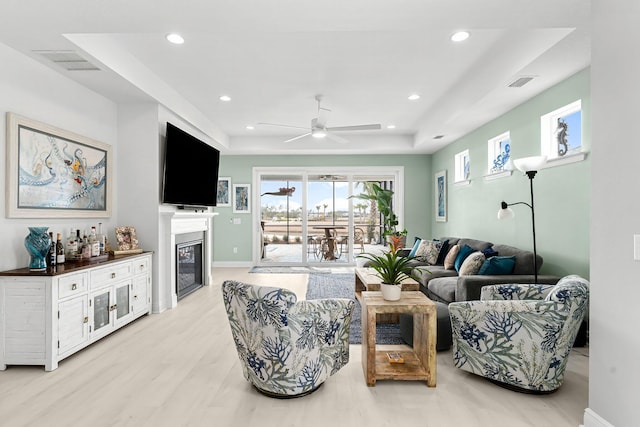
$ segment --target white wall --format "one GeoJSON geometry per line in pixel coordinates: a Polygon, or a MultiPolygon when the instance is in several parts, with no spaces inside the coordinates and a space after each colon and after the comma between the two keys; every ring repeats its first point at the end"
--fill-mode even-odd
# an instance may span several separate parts
{"type": "Polygon", "coordinates": [[[589,376],[589,407],[585,413],[584,426],[589,427],[612,425],[619,427],[640,425],[639,402],[637,386],[640,382],[640,370],[638,360],[640,353],[640,339],[638,333],[638,302],[640,298],[640,261],[633,261],[633,234],[640,234],[640,207],[638,165],[640,161],[640,148],[637,125],[640,114],[640,50],[637,45],[640,38],[640,1],[592,0],[593,27],[592,40],[592,115],[591,235],[590,371],[589,376]]]}
{"type": "MultiPolygon", "coordinates": [[[[113,157],[117,156],[117,107],[115,103],[75,83],[56,72],[16,51],[0,43],[0,172],[0,188],[6,188],[6,112],[11,112],[88,137],[113,146],[113,157]]],[[[117,222],[117,202],[114,197],[113,213],[111,218],[91,219],[22,219],[6,218],[5,197],[0,199],[0,234],[2,241],[0,248],[0,270],[26,267],[30,259],[22,242],[28,231],[27,226],[48,226],[52,232],[62,232],[66,237],[70,227],[83,229],[102,221],[104,230],[109,232],[110,238],[115,238],[113,229],[117,222]]],[[[114,174],[113,187],[118,187],[117,174],[114,174]]]]}

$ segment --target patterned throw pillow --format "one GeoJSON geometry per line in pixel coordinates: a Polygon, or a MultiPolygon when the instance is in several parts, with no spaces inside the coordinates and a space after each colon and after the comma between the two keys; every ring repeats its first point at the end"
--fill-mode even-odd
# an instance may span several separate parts
{"type": "Polygon", "coordinates": [[[417,250],[415,255],[417,260],[424,262],[430,265],[435,265],[437,261],[440,250],[442,246],[442,243],[438,241],[422,240],[417,250]]]}
{"type": "Polygon", "coordinates": [[[457,245],[453,245],[445,258],[444,263],[444,268],[448,270],[453,270],[454,268],[455,260],[457,256],[460,249],[461,248],[457,245]]]}
{"type": "Polygon", "coordinates": [[[476,275],[483,264],[485,260],[485,256],[481,251],[476,251],[466,257],[461,266],[459,272],[459,276],[476,275]]]}

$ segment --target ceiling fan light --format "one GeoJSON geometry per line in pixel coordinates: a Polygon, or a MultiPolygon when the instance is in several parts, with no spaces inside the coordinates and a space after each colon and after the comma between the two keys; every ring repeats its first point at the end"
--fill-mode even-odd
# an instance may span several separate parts
{"type": "Polygon", "coordinates": [[[455,42],[460,42],[465,40],[469,38],[470,35],[469,32],[465,31],[458,31],[451,36],[451,40],[455,42]]]}
{"type": "Polygon", "coordinates": [[[320,138],[325,138],[327,135],[326,131],[325,131],[322,129],[313,129],[312,132],[312,136],[315,138],[322,139],[320,138]]]}
{"type": "Polygon", "coordinates": [[[183,44],[184,42],[184,38],[179,34],[175,33],[171,33],[166,35],[166,39],[170,42],[174,44],[183,44]]]}

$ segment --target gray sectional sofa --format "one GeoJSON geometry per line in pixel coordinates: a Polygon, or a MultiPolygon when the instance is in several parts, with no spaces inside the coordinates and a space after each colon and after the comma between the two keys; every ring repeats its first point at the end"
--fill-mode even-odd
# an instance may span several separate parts
{"type": "MultiPolygon", "coordinates": [[[[452,237],[443,237],[438,240],[442,242],[448,241],[448,249],[457,244],[461,247],[467,245],[477,251],[483,251],[491,248],[500,256],[515,256],[515,265],[511,274],[503,275],[469,275],[459,276],[455,269],[445,269],[444,264],[432,265],[413,259],[414,266],[413,273],[415,277],[419,279],[421,291],[434,301],[439,301],[447,304],[456,301],[479,300],[481,287],[492,284],[517,283],[534,283],[534,265],[532,252],[506,245],[473,239],[452,237]]],[[[549,275],[538,275],[538,284],[555,284],[561,277],[549,275]]],[[[538,272],[543,263],[543,258],[538,254],[537,259],[538,272]]],[[[410,253],[405,249],[404,254],[410,253]]],[[[443,258],[442,254],[439,258],[443,258]]]]}
{"type": "MultiPolygon", "coordinates": [[[[487,285],[516,283],[521,284],[534,283],[534,273],[533,252],[519,249],[512,246],[466,238],[448,237],[439,238],[441,242],[448,241],[448,249],[455,245],[463,246],[467,245],[477,251],[483,251],[491,248],[501,257],[515,257],[515,264],[511,274],[496,275],[465,275],[459,276],[455,269],[446,269],[441,261],[433,265],[413,259],[413,275],[420,281],[420,290],[432,300],[436,302],[437,310],[437,351],[448,350],[452,345],[451,326],[448,314],[448,304],[455,301],[464,301],[479,300],[482,287],[487,285]]],[[[400,332],[402,339],[411,346],[413,342],[413,315],[400,314],[400,332]]],[[[581,347],[587,344],[587,322],[585,318],[578,333],[574,346],[581,347]]],[[[550,275],[538,275],[537,283],[555,285],[561,277],[550,275]]],[[[543,262],[543,258],[538,255],[537,260],[538,273],[543,262]]],[[[403,249],[401,254],[408,255],[411,249],[403,249]]],[[[444,253],[438,259],[444,258],[444,253]]]]}

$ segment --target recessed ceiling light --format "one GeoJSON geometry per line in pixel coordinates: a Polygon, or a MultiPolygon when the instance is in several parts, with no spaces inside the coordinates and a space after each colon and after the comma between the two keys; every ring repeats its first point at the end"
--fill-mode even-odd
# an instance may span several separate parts
{"type": "Polygon", "coordinates": [[[416,94],[412,94],[408,96],[408,100],[414,101],[420,99],[420,95],[416,94]]]}
{"type": "Polygon", "coordinates": [[[245,129],[246,128],[248,130],[253,130],[256,128],[252,125],[246,125],[245,129]]]}
{"type": "Polygon", "coordinates": [[[396,127],[396,125],[392,124],[390,124],[385,127],[388,129],[395,129],[396,127]]]}
{"type": "Polygon", "coordinates": [[[230,97],[227,95],[223,95],[219,97],[220,100],[224,102],[228,102],[231,101],[231,97],[230,97]]]}
{"type": "Polygon", "coordinates": [[[465,40],[469,38],[470,35],[469,32],[463,31],[458,31],[451,36],[451,40],[455,42],[460,42],[465,40]]]}
{"type": "Polygon", "coordinates": [[[166,39],[170,42],[174,44],[183,44],[184,42],[184,38],[178,34],[176,33],[171,33],[166,36],[166,39]]]}

